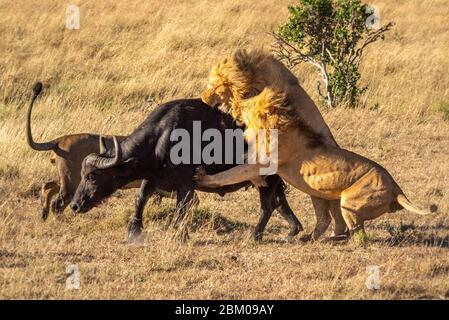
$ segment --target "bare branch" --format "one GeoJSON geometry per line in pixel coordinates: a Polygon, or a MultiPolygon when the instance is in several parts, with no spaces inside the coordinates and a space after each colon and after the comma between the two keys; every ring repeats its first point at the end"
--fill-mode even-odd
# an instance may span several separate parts
{"type": "Polygon", "coordinates": [[[317,81],[316,88],[318,94],[321,98],[326,100],[327,98],[326,96],[322,94],[321,89],[321,82],[319,81],[317,81]]]}
{"type": "Polygon", "coordinates": [[[329,49],[326,49],[326,52],[331,60],[333,60],[331,61],[335,64],[337,63],[331,52],[330,53],[329,49]]]}
{"type": "Polygon", "coordinates": [[[332,55],[329,50],[325,46],[325,41],[322,42],[322,48],[319,62],[311,56],[307,55],[284,39],[278,34],[272,32],[272,36],[275,38],[275,43],[272,47],[272,51],[282,60],[286,62],[289,67],[293,67],[297,65],[302,62],[306,62],[309,63],[318,69],[326,88],[327,96],[323,95],[320,90],[320,84],[318,84],[317,88],[320,96],[326,100],[329,107],[333,107],[334,105],[332,90],[329,81],[329,77],[328,73],[324,59],[326,51],[327,51],[331,59],[334,59],[332,55]]]}
{"type": "Polygon", "coordinates": [[[321,61],[320,64],[321,74],[323,79],[324,85],[325,83],[327,95],[326,100],[329,108],[333,108],[334,106],[334,102],[333,91],[329,81],[329,75],[325,64],[324,61],[321,61]]]}
{"type": "Polygon", "coordinates": [[[394,22],[389,22],[389,23],[376,30],[369,33],[362,44],[356,51],[352,58],[350,60],[351,63],[354,63],[359,64],[364,50],[367,46],[376,41],[381,37],[395,25],[394,22]]]}
{"type": "Polygon", "coordinates": [[[304,54],[300,50],[289,43],[278,34],[273,32],[272,35],[275,39],[275,43],[272,47],[272,50],[280,59],[285,61],[289,66],[293,67],[302,62],[306,62],[311,58],[304,54]]]}

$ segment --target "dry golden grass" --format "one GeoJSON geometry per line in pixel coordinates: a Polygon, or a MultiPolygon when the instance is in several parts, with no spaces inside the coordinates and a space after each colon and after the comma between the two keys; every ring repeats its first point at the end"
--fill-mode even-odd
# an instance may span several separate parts
{"type": "MultiPolygon", "coordinates": [[[[420,217],[404,212],[384,216],[367,225],[370,238],[365,246],[354,243],[335,245],[290,243],[281,242],[288,226],[276,215],[271,219],[263,244],[254,244],[249,239],[250,228],[257,220],[258,202],[255,190],[237,192],[222,199],[216,195],[201,194],[201,210],[194,213],[195,227],[187,244],[178,244],[154,217],[172,205],[169,199],[158,205],[148,205],[145,216],[146,240],[140,245],[132,245],[126,242],[126,225],[132,209],[134,191],[119,192],[102,206],[83,216],[76,216],[68,211],[61,217],[42,223],[38,219],[39,203],[37,195],[40,184],[56,174],[47,153],[36,153],[26,146],[24,133],[26,108],[34,80],[41,80],[50,86],[36,106],[33,122],[34,133],[41,140],[75,132],[129,133],[157,103],[183,97],[197,97],[204,87],[209,69],[219,59],[241,46],[270,45],[271,38],[266,34],[286,18],[288,1],[153,1],[73,1],[81,7],[81,30],[65,30],[65,4],[55,0],[6,1],[0,3],[0,298],[192,298],[371,299],[442,298],[449,296],[449,124],[437,110],[449,105],[449,31],[447,27],[448,0],[406,1],[376,0],[384,21],[393,20],[398,24],[385,41],[370,47],[363,65],[363,83],[369,85],[365,109],[322,111],[341,145],[376,160],[387,168],[415,203],[425,206],[436,203],[441,214],[430,217],[420,217]],[[81,290],[66,290],[65,266],[78,263],[81,273],[81,290]],[[379,265],[381,273],[381,289],[374,292],[365,287],[368,265],[379,265]]],[[[315,225],[309,197],[293,189],[288,196],[290,203],[309,232],[315,225]]],[[[315,96],[316,74],[309,66],[301,66],[295,71],[307,90],[315,96]]]]}

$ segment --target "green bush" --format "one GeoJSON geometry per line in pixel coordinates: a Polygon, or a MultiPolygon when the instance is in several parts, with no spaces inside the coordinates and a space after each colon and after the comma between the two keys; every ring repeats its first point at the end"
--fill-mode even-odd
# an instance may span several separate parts
{"type": "Polygon", "coordinates": [[[315,66],[320,73],[326,90],[326,94],[321,94],[320,81],[317,87],[319,93],[326,101],[329,107],[345,104],[351,106],[355,106],[361,93],[366,89],[357,86],[361,76],[359,70],[363,52],[368,45],[384,38],[384,33],[390,30],[393,26],[391,22],[379,28],[372,28],[373,23],[378,21],[374,9],[358,0],[298,0],[298,5],[289,7],[290,16],[286,24],[281,25],[278,31],[272,35],[275,37],[274,52],[291,67],[303,62],[307,62],[315,66]]]}

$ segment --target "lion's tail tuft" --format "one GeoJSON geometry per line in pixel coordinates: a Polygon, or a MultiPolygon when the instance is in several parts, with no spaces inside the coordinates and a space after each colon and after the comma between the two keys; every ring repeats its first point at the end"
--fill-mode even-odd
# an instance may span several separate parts
{"type": "Polygon", "coordinates": [[[430,211],[428,211],[418,208],[414,205],[406,198],[404,194],[399,194],[397,197],[397,202],[405,209],[412,212],[416,213],[420,215],[429,215],[437,211],[437,207],[434,203],[430,208],[430,211]]]}

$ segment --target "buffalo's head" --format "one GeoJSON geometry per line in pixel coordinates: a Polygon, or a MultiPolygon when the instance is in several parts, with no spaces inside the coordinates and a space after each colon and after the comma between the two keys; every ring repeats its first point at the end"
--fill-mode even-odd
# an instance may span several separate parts
{"type": "Polygon", "coordinates": [[[111,157],[106,149],[103,137],[100,137],[100,154],[90,154],[83,160],[81,172],[81,181],[77,189],[70,205],[71,209],[77,213],[85,213],[100,203],[104,199],[110,195],[115,191],[133,180],[131,176],[137,164],[137,159],[133,158],[122,160],[122,151],[116,137],[113,137],[114,147],[114,155],[111,157]]]}

